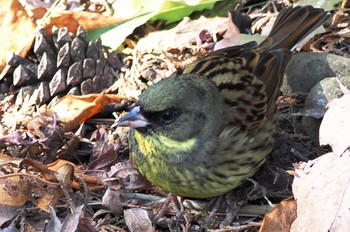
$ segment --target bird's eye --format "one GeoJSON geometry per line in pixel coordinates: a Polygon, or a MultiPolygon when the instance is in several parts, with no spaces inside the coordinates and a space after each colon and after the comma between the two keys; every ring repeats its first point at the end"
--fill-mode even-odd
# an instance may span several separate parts
{"type": "Polygon", "coordinates": [[[168,109],[160,113],[160,119],[161,123],[165,124],[169,124],[173,122],[177,117],[178,116],[178,112],[175,110],[172,109],[168,109]]]}

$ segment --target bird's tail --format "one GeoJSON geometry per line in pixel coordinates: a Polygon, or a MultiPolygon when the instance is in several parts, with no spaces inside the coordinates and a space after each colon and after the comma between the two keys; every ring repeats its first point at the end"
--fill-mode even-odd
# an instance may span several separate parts
{"type": "Polygon", "coordinates": [[[272,44],[269,49],[270,51],[284,48],[290,50],[295,47],[298,43],[313,31],[324,23],[330,16],[330,14],[324,10],[319,8],[315,8],[311,6],[297,6],[293,8],[286,8],[281,11],[277,17],[275,22],[267,39],[261,43],[259,47],[265,47],[264,44],[265,43],[271,44],[272,39],[272,44]]]}
{"type": "MultiPolygon", "coordinates": [[[[322,9],[311,7],[313,6],[306,6],[304,7],[298,6],[293,8],[286,8],[281,11],[277,17],[272,29],[267,39],[264,40],[255,50],[261,53],[261,57],[255,66],[254,73],[265,83],[268,102],[269,106],[274,105],[279,95],[279,90],[282,83],[282,77],[288,63],[291,58],[291,54],[290,50],[315,29],[324,23],[331,15],[322,9]]],[[[269,111],[266,115],[275,115],[275,107],[268,107],[269,111]]]]}

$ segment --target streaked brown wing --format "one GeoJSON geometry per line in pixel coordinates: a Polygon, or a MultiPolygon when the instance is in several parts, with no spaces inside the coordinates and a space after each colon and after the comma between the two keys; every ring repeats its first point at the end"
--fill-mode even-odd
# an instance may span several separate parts
{"type": "Polygon", "coordinates": [[[287,64],[291,57],[290,49],[295,46],[298,42],[317,27],[325,22],[331,16],[322,9],[317,9],[310,6],[302,7],[299,6],[282,10],[278,16],[268,38],[258,45],[254,41],[243,45],[225,48],[214,52],[208,55],[188,66],[174,73],[173,75],[191,74],[196,76],[209,78],[214,81],[224,98],[230,109],[227,121],[231,125],[240,127],[245,130],[250,134],[255,132],[259,128],[266,117],[272,117],[276,109],[275,104],[282,81],[283,74],[287,64]]]}
{"type": "MultiPolygon", "coordinates": [[[[232,126],[239,127],[243,130],[246,130],[248,134],[254,133],[261,125],[266,116],[268,102],[273,101],[268,99],[265,85],[258,75],[255,75],[255,70],[258,66],[260,71],[256,73],[263,76],[263,78],[268,79],[268,72],[281,72],[274,67],[270,68],[265,65],[270,64],[275,66],[275,62],[269,62],[264,65],[261,61],[261,54],[253,51],[257,43],[249,43],[238,47],[232,47],[225,49],[219,50],[208,55],[189,66],[175,73],[176,76],[183,74],[190,74],[211,79],[217,86],[230,110],[227,116],[227,123],[232,126]]],[[[278,86],[279,81],[276,82],[270,81],[272,85],[278,86]]],[[[272,74],[273,78],[278,77],[278,73],[272,74]]],[[[277,91],[270,90],[272,94],[277,91]]]]}

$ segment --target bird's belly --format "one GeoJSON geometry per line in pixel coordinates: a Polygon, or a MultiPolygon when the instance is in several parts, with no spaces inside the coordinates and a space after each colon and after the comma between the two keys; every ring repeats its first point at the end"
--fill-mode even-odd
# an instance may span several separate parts
{"type": "Polygon", "coordinates": [[[264,162],[270,150],[257,150],[242,154],[231,155],[237,158],[223,162],[207,161],[200,163],[194,164],[190,162],[186,162],[174,164],[160,158],[154,159],[145,159],[145,157],[137,151],[134,152],[133,157],[137,167],[144,176],[153,184],[159,187],[165,191],[173,193],[179,196],[197,198],[207,198],[221,195],[237,187],[249,177],[255,174],[255,173],[264,162]]]}

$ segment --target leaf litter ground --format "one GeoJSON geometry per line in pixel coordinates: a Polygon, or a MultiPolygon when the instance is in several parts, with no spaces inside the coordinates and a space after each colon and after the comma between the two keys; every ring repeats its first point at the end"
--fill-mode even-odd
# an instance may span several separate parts
{"type": "MultiPolygon", "coordinates": [[[[96,127],[97,118],[86,122],[84,138],[91,138],[91,142],[73,141],[71,148],[75,147],[73,160],[69,154],[62,156],[75,162],[65,167],[62,176],[66,177],[70,175],[70,167],[76,170],[86,170],[80,178],[89,183],[84,189],[79,184],[79,178],[74,178],[78,187],[73,192],[67,187],[57,192],[59,196],[42,193],[46,191],[56,191],[53,183],[45,186],[41,183],[33,181],[32,176],[45,176],[54,183],[58,182],[65,186],[64,178],[50,177],[51,172],[38,164],[22,160],[8,161],[6,165],[13,163],[20,170],[15,170],[9,166],[3,166],[5,173],[13,173],[23,170],[34,175],[29,177],[22,177],[22,181],[32,184],[17,191],[30,191],[28,188],[38,188],[32,193],[38,195],[34,199],[28,196],[27,200],[39,202],[46,197],[53,197],[54,202],[64,195],[66,200],[61,202],[55,215],[50,216],[67,220],[77,214],[75,210],[80,209],[74,205],[85,202],[88,206],[84,219],[80,221],[81,228],[86,228],[104,230],[127,230],[123,221],[122,213],[124,209],[129,208],[140,207],[152,213],[157,208],[154,204],[146,203],[157,198],[161,191],[149,185],[127,161],[128,157],[127,132],[120,129],[110,135],[103,125],[96,127]],[[98,180],[89,180],[88,176],[103,180],[101,186],[98,180]],[[109,187],[107,191],[102,190],[105,186],[109,187]],[[112,140],[114,145],[106,145],[112,140]],[[115,158],[115,151],[119,153],[115,158]],[[137,190],[135,195],[132,190],[137,190]]],[[[239,194],[244,192],[249,199],[238,213],[239,217],[234,220],[239,226],[235,228],[244,231],[256,230],[267,207],[270,202],[276,203],[292,195],[291,188],[293,177],[285,171],[294,169],[293,163],[313,159],[329,151],[329,148],[317,146],[304,134],[300,116],[292,115],[301,111],[305,98],[304,94],[295,94],[287,96],[281,96],[278,103],[280,115],[277,141],[273,152],[261,170],[249,181],[236,191],[239,194]],[[251,211],[250,206],[263,211],[251,211]]],[[[214,38],[202,33],[196,34],[192,32],[184,40],[188,45],[164,49],[143,51],[137,44],[135,49],[128,48],[123,51],[125,65],[116,84],[108,91],[112,92],[118,90],[119,94],[136,98],[148,86],[167,76],[180,67],[198,59],[212,49],[214,38]]],[[[313,50],[324,50],[343,55],[347,52],[348,45],[341,35],[347,32],[338,29],[328,33],[309,46],[313,50]],[[323,40],[327,42],[326,46],[321,46],[323,40]]],[[[180,217],[176,217],[176,212],[170,211],[168,215],[175,216],[160,223],[173,229],[186,228],[200,228],[206,215],[194,215],[193,212],[201,212],[202,209],[186,208],[185,214],[180,217]]],[[[43,226],[32,214],[39,212],[45,218],[49,219],[49,215],[37,208],[17,209],[22,212],[17,216],[25,219],[22,225],[31,225],[36,228],[43,226]]],[[[124,216],[129,229],[141,226],[132,223],[133,219],[143,219],[147,220],[144,211],[128,211],[124,216]]],[[[19,141],[20,147],[4,147],[3,152],[7,154],[21,154],[29,152],[19,141]]],[[[216,216],[217,222],[212,224],[215,229],[219,226],[219,222],[227,216],[228,212],[219,210],[216,216]]],[[[348,16],[339,11],[336,19],[343,23],[349,20],[348,16]]],[[[113,108],[119,112],[127,109],[130,104],[126,102],[113,108]]],[[[223,34],[224,29],[214,34],[220,39],[223,34]]],[[[185,202],[193,208],[195,203],[204,203],[202,202],[185,202]]],[[[35,151],[30,151],[32,159],[36,157],[35,151]]],[[[48,212],[50,208],[41,208],[39,203],[39,208],[48,212]]],[[[8,179],[13,183],[18,183],[16,179],[8,179]]],[[[42,140],[40,146],[44,146],[46,141],[42,140]]],[[[165,38],[170,32],[164,32],[165,38]]]]}

